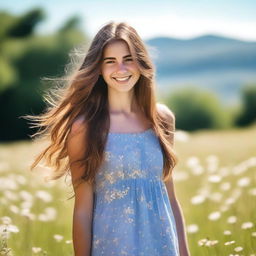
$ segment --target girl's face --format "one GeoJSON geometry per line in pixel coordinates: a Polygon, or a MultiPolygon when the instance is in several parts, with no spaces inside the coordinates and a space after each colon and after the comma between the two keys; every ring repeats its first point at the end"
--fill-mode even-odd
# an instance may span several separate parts
{"type": "Polygon", "coordinates": [[[140,76],[140,71],[136,62],[132,57],[128,46],[126,42],[122,40],[118,40],[107,44],[104,50],[102,62],[101,67],[101,73],[104,79],[108,86],[108,89],[113,89],[122,92],[131,90],[134,86],[138,80],[140,76]]]}

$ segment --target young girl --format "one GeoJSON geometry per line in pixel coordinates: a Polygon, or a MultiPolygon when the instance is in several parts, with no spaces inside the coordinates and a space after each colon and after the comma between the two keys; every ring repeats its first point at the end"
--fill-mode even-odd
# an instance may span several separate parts
{"type": "Polygon", "coordinates": [[[156,103],[155,90],[155,69],[149,57],[146,47],[134,28],[125,23],[110,22],[101,28],[93,40],[83,61],[64,87],[54,91],[57,98],[47,100],[52,104],[45,113],[34,118],[37,122],[37,126],[43,129],[36,133],[51,139],[50,144],[36,159],[32,167],[33,169],[43,157],[55,169],[53,178],[58,178],[67,173],[71,174],[75,199],[73,215],[73,241],[75,256],[119,256],[123,255],[136,256],[185,256],[189,255],[183,216],[180,206],[175,194],[172,176],[173,169],[177,162],[177,158],[173,149],[175,126],[175,117],[171,110],[163,104],[156,103]]]}

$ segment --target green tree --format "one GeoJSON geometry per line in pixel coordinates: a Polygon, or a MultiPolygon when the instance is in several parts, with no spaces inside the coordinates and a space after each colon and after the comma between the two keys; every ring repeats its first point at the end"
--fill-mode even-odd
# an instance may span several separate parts
{"type": "Polygon", "coordinates": [[[14,16],[6,12],[1,11],[3,12],[0,12],[0,25],[1,23],[0,30],[0,93],[1,93],[8,88],[12,86],[17,81],[17,77],[18,75],[16,70],[12,63],[12,61],[9,55],[6,51],[6,46],[9,45],[10,41],[8,34],[11,29],[13,25],[17,21],[17,17],[14,16]]]}
{"type": "Polygon", "coordinates": [[[18,117],[28,114],[38,114],[42,112],[45,106],[41,95],[49,88],[50,84],[42,84],[41,79],[45,77],[55,77],[62,76],[65,71],[65,66],[70,60],[69,54],[72,49],[89,40],[79,28],[79,19],[74,17],[70,19],[63,25],[61,29],[49,35],[40,35],[34,34],[36,25],[42,20],[42,11],[36,9],[20,16],[15,16],[0,13],[0,19],[1,25],[3,19],[4,28],[0,28],[0,110],[0,115],[4,121],[0,127],[0,140],[4,141],[30,138],[28,135],[35,132],[29,128],[28,121],[18,117]]]}
{"type": "Polygon", "coordinates": [[[242,107],[240,112],[238,116],[236,121],[237,125],[241,126],[245,126],[250,124],[256,121],[256,84],[249,84],[245,86],[244,86],[241,93],[242,99],[242,107]]]}
{"type": "Polygon", "coordinates": [[[61,31],[61,33],[69,31],[74,29],[78,29],[79,27],[79,25],[81,21],[80,17],[76,15],[77,16],[74,16],[68,19],[65,23],[59,30],[60,33],[61,31]]]}
{"type": "Polygon", "coordinates": [[[37,24],[43,20],[45,16],[43,10],[39,8],[36,8],[26,13],[20,17],[19,16],[9,29],[8,34],[9,37],[24,37],[32,35],[37,24]]]}
{"type": "Polygon", "coordinates": [[[179,89],[167,96],[165,100],[166,103],[174,113],[176,117],[176,125],[177,129],[192,131],[200,129],[207,129],[222,128],[229,127],[231,123],[231,120],[228,114],[228,112],[224,112],[223,107],[217,97],[212,93],[207,91],[203,91],[196,87],[192,88],[190,87],[188,88],[179,89]]]}

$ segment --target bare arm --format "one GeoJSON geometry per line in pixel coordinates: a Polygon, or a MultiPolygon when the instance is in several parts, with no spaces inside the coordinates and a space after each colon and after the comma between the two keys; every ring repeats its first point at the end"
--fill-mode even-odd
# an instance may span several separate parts
{"type": "MultiPolygon", "coordinates": [[[[91,256],[91,242],[92,238],[91,236],[93,209],[93,187],[88,182],[84,182],[80,184],[75,188],[75,182],[83,175],[84,169],[77,164],[73,164],[75,165],[70,165],[73,187],[74,187],[75,199],[73,214],[73,243],[75,256],[91,256]]],[[[73,123],[70,134],[69,133],[67,146],[69,159],[70,163],[82,157],[85,149],[85,141],[84,139],[86,131],[84,126],[81,122],[81,120],[78,120],[73,123]]]]}
{"type": "MultiPolygon", "coordinates": [[[[175,219],[177,232],[178,236],[179,246],[180,256],[188,256],[190,255],[185,229],[185,221],[180,204],[176,196],[172,177],[170,177],[165,183],[165,185],[167,189],[168,195],[173,212],[175,219]]],[[[167,119],[169,123],[172,127],[172,130],[175,131],[175,117],[174,115],[168,107],[162,104],[158,104],[158,108],[163,114],[167,119]]],[[[174,136],[171,137],[171,143],[173,147],[174,145],[174,136]]]]}
{"type": "Polygon", "coordinates": [[[180,256],[188,256],[190,255],[189,250],[185,229],[185,222],[184,218],[179,201],[178,200],[175,195],[174,187],[172,177],[171,179],[165,182],[165,183],[168,193],[169,198],[173,212],[175,219],[177,232],[178,236],[179,246],[180,256]]]}

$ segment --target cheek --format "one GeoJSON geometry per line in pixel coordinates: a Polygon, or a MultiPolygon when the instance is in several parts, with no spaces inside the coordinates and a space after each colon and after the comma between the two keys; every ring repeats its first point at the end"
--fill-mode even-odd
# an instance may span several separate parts
{"type": "Polygon", "coordinates": [[[138,68],[134,68],[133,70],[134,71],[132,72],[138,76],[141,74],[140,70],[138,68]]]}
{"type": "Polygon", "coordinates": [[[108,80],[109,74],[106,70],[102,70],[102,75],[105,81],[107,78],[108,80]]]}
{"type": "Polygon", "coordinates": [[[140,71],[138,65],[135,63],[134,63],[130,65],[131,66],[129,67],[135,71],[140,73],[140,71]]]}
{"type": "Polygon", "coordinates": [[[113,71],[113,68],[109,67],[104,67],[102,70],[102,74],[105,76],[109,76],[113,71]]]}

